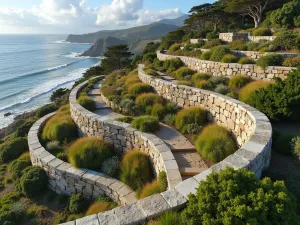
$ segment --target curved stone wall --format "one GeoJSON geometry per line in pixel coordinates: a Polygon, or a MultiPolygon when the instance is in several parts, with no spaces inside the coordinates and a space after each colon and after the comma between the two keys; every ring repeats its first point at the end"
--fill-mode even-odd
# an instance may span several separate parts
{"type": "Polygon", "coordinates": [[[162,52],[157,52],[157,58],[162,61],[175,58],[180,58],[186,66],[187,66],[191,69],[201,73],[208,73],[214,76],[223,76],[230,77],[239,74],[247,75],[255,80],[272,80],[276,77],[283,79],[285,79],[288,73],[294,69],[296,69],[292,67],[288,67],[270,66],[265,69],[255,65],[251,64],[243,64],[245,65],[234,63],[225,63],[203,60],[197,59],[197,58],[182,56],[177,56],[165,54],[162,52]]]}
{"type": "Polygon", "coordinates": [[[28,141],[31,161],[33,165],[42,167],[48,176],[49,182],[48,187],[52,190],[59,194],[63,194],[70,195],[74,193],[80,193],[89,198],[97,198],[101,193],[109,197],[115,201],[126,205],[136,202],[135,193],[131,188],[120,181],[100,173],[86,169],[78,169],[72,166],[72,165],[57,158],[46,150],[41,144],[39,140],[39,135],[42,130],[43,126],[49,118],[56,113],[51,113],[38,120],[31,128],[28,135],[28,141]]]}
{"type": "Polygon", "coordinates": [[[103,138],[106,141],[112,144],[116,150],[123,153],[133,149],[137,149],[146,153],[149,155],[152,162],[154,173],[158,174],[161,171],[166,171],[169,188],[173,188],[182,181],[182,180],[177,163],[169,147],[160,139],[153,134],[141,132],[129,126],[129,124],[116,121],[115,118],[107,116],[100,116],[89,111],[84,108],[76,102],[77,96],[82,89],[87,85],[86,81],[73,89],[69,97],[71,115],[80,130],[81,133],[88,136],[95,136],[103,138]]]}
{"type": "Polygon", "coordinates": [[[222,166],[231,166],[235,168],[240,168],[244,167],[256,173],[256,177],[260,177],[264,168],[268,167],[269,165],[271,155],[272,133],[272,128],[268,119],[265,115],[254,108],[239,101],[217,93],[209,91],[177,84],[147,75],[143,71],[143,65],[139,65],[139,77],[143,83],[146,83],[150,85],[156,90],[158,94],[181,107],[186,108],[193,106],[200,106],[206,109],[210,112],[210,120],[225,127],[235,134],[240,149],[234,154],[228,157],[223,161],[213,166],[212,169],[222,166]]]}

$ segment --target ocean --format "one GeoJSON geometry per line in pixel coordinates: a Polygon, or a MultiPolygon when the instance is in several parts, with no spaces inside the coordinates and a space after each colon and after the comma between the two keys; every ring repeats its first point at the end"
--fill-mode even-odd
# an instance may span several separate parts
{"type": "Polygon", "coordinates": [[[0,129],[11,123],[16,116],[28,111],[35,109],[50,102],[49,98],[54,90],[63,87],[70,88],[74,82],[82,76],[82,73],[92,66],[100,62],[100,58],[93,58],[75,57],[92,46],[89,44],[74,44],[61,41],[66,39],[66,35],[0,35],[0,129]],[[5,113],[11,113],[12,115],[5,117],[5,113]]]}

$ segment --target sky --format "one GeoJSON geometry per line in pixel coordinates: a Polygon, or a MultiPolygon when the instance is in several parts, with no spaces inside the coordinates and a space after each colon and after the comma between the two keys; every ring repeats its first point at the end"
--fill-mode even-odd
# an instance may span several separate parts
{"type": "Polygon", "coordinates": [[[162,19],[172,19],[188,13],[191,7],[208,2],[213,2],[213,0],[0,0],[0,34],[71,34],[77,34],[93,32],[101,30],[122,29],[130,27],[139,26],[158,21],[162,19]]]}

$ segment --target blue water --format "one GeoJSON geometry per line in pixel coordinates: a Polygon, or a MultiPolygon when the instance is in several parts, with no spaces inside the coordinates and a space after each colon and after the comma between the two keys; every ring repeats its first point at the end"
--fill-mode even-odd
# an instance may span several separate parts
{"type": "Polygon", "coordinates": [[[32,110],[50,102],[49,98],[54,90],[61,87],[71,87],[75,80],[79,79],[88,68],[100,62],[100,59],[94,58],[81,58],[75,56],[91,47],[89,44],[74,44],[61,42],[67,37],[64,35],[0,35],[0,128],[4,127],[12,122],[14,117],[27,111],[32,110]],[[4,114],[9,112],[13,115],[4,118],[4,114]]]}

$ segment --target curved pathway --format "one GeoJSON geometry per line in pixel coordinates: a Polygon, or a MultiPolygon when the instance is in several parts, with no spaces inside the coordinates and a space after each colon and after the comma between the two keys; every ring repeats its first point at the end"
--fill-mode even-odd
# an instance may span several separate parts
{"type": "MultiPolygon", "coordinates": [[[[194,145],[184,136],[176,130],[164,124],[160,123],[160,130],[154,133],[158,137],[165,142],[172,151],[174,157],[178,164],[180,173],[183,179],[186,179],[190,177],[198,174],[209,168],[209,167],[206,163],[197,152],[194,145]]],[[[94,85],[94,87],[88,93],[89,97],[91,97],[96,103],[97,108],[94,113],[101,116],[112,116],[116,119],[124,116],[114,112],[103,100],[99,87],[102,81],[100,81],[94,85]]]]}

